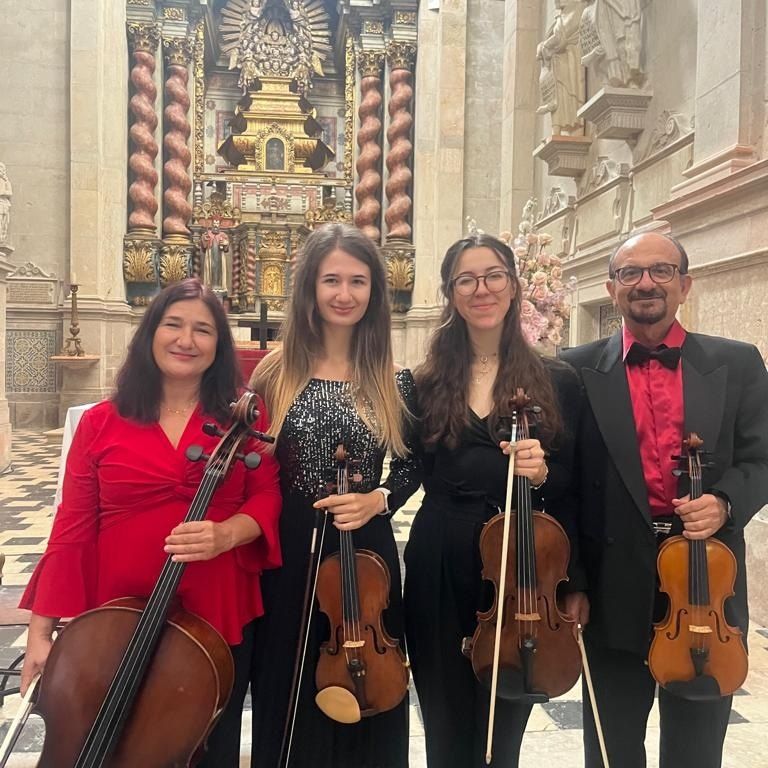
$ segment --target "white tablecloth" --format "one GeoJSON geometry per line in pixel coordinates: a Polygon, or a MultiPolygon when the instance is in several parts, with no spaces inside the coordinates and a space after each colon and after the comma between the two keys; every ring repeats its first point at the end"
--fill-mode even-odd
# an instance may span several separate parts
{"type": "Polygon", "coordinates": [[[60,463],[58,472],[57,487],[54,502],[54,513],[58,508],[62,499],[63,482],[65,471],[67,455],[78,424],[82,415],[88,408],[92,407],[95,403],[86,404],[70,407],[67,412],[63,429],[60,463]]]}

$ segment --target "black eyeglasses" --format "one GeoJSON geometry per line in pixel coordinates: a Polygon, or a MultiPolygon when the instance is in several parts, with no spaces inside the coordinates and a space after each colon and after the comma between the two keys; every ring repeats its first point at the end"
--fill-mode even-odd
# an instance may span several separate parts
{"type": "Polygon", "coordinates": [[[614,276],[622,285],[629,286],[633,286],[637,284],[642,280],[643,274],[647,271],[652,281],[658,284],[668,283],[672,281],[679,270],[677,265],[666,263],[657,263],[648,267],[630,266],[623,267],[615,270],[614,276]]]}
{"type": "Polygon", "coordinates": [[[468,296],[473,294],[478,290],[481,279],[483,281],[487,290],[492,293],[499,293],[505,289],[509,283],[510,274],[505,270],[494,270],[484,275],[478,276],[470,274],[462,274],[452,280],[452,284],[457,293],[461,295],[468,296]]]}

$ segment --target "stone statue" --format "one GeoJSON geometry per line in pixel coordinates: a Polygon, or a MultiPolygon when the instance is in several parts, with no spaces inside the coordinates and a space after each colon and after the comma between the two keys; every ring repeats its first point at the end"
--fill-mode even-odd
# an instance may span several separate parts
{"type": "Polygon", "coordinates": [[[11,183],[8,177],[5,164],[0,162],[0,244],[7,243],[10,219],[11,199],[13,193],[11,183]]]}
{"type": "Polygon", "coordinates": [[[226,290],[226,284],[227,276],[225,255],[229,248],[229,239],[225,232],[220,230],[220,223],[219,219],[213,219],[212,226],[201,235],[201,243],[203,248],[202,275],[203,283],[213,289],[222,291],[226,290]]]}
{"type": "Polygon", "coordinates": [[[541,114],[548,112],[552,115],[552,134],[557,135],[581,130],[583,123],[577,116],[577,112],[584,102],[584,78],[579,39],[580,24],[584,7],[583,0],[555,0],[555,17],[545,39],[537,46],[537,58],[541,61],[540,86],[542,103],[537,112],[541,114]]]}
{"type": "Polygon", "coordinates": [[[531,234],[535,226],[536,211],[538,206],[537,198],[533,197],[528,199],[523,208],[521,216],[521,221],[518,227],[519,234],[523,236],[531,234]]]}
{"type": "Polygon", "coordinates": [[[641,65],[643,13],[640,8],[640,0],[586,0],[589,4],[583,11],[580,28],[582,63],[586,66],[593,66],[602,84],[617,87],[641,87],[646,79],[641,65]]]}

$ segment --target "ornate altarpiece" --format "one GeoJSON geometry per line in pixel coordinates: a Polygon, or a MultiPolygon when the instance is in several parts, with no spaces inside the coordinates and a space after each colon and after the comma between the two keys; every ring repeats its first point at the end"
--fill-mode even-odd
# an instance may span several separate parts
{"type": "Polygon", "coordinates": [[[124,239],[124,275],[128,300],[137,307],[146,304],[163,285],[189,275],[211,275],[206,259],[222,257],[210,242],[225,243],[221,285],[215,287],[236,314],[255,317],[264,304],[272,321],[278,321],[290,290],[290,262],[303,238],[317,223],[352,220],[384,248],[397,311],[408,309],[413,282],[412,211],[412,84],[416,50],[416,2],[357,9],[347,0],[337,5],[327,0],[236,0],[157,2],[150,0],[127,0],[131,93],[127,114],[130,123],[128,228],[124,239]],[[385,96],[389,114],[382,114],[385,96]]]}

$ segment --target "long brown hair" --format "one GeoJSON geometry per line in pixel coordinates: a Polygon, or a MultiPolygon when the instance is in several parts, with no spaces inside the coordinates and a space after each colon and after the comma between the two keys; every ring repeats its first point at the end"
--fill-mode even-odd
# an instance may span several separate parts
{"type": "Polygon", "coordinates": [[[270,353],[259,365],[252,376],[251,385],[265,400],[271,419],[270,434],[278,435],[293,402],[310,381],[315,362],[324,350],[323,324],[316,304],[316,282],[321,263],[334,249],[339,249],[368,266],[371,273],[371,296],[366,312],[355,327],[351,342],[352,380],[354,384],[358,412],[383,446],[400,455],[407,453],[403,435],[404,420],[407,412],[396,384],[391,339],[391,323],[388,291],[384,263],[374,243],[356,228],[341,224],[330,224],[315,230],[307,239],[297,260],[291,297],[281,331],[282,346],[270,353]]]}
{"type": "Polygon", "coordinates": [[[459,257],[467,249],[485,247],[491,249],[504,264],[516,289],[504,320],[499,351],[499,367],[493,390],[493,406],[488,422],[491,434],[495,435],[500,415],[520,386],[542,410],[537,432],[542,444],[551,445],[561,426],[559,409],[550,377],[541,358],[527,343],[521,329],[521,292],[518,285],[513,252],[505,243],[487,234],[473,234],[456,242],[447,250],[441,266],[441,290],[446,301],[438,327],[432,335],[425,361],[414,371],[422,425],[422,440],[426,446],[433,446],[442,441],[450,448],[455,448],[469,419],[468,393],[472,350],[466,323],[456,309],[453,299],[452,280],[459,257]]]}
{"type": "Polygon", "coordinates": [[[167,309],[176,302],[199,299],[205,304],[213,316],[217,333],[217,342],[214,363],[204,372],[200,386],[200,401],[204,412],[221,421],[226,421],[230,412],[229,404],[235,399],[241,380],[233,339],[222,303],[213,292],[196,278],[189,278],[169,285],[154,298],[145,312],[129,346],[127,356],[116,377],[116,390],[112,398],[121,416],[144,423],[158,421],[162,394],[162,375],[153,356],[152,346],[155,333],[167,309]]]}

